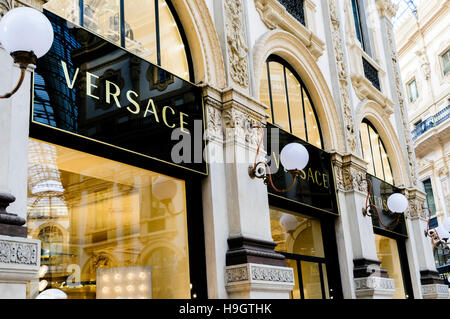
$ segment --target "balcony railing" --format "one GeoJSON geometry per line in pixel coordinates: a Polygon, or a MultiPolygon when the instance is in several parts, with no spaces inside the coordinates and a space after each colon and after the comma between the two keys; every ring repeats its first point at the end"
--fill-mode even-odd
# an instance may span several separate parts
{"type": "Polygon", "coordinates": [[[304,0],[278,0],[286,9],[290,14],[296,18],[299,22],[305,26],[306,26],[304,8],[304,0]]]}
{"type": "Polygon", "coordinates": [[[363,57],[362,56],[362,60],[365,77],[371,82],[374,87],[381,91],[381,89],[379,77],[378,70],[363,57]]]}
{"type": "Polygon", "coordinates": [[[413,141],[417,139],[418,137],[426,132],[430,129],[439,125],[445,121],[449,118],[450,118],[450,105],[445,108],[436,114],[432,116],[431,116],[424,121],[417,125],[413,131],[411,132],[413,141]]]}

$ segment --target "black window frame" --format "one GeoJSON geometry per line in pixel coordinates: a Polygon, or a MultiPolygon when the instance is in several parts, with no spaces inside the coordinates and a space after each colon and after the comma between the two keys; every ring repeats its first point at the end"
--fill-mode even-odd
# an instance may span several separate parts
{"type": "MultiPolygon", "coordinates": [[[[316,109],[312,99],[308,90],[301,78],[298,74],[287,61],[280,57],[272,54],[267,58],[266,63],[266,68],[268,83],[270,104],[272,124],[277,126],[276,120],[274,116],[274,108],[273,104],[271,83],[269,63],[272,62],[276,62],[282,65],[283,67],[284,80],[286,96],[287,108],[289,120],[289,131],[285,131],[292,134],[292,128],[291,119],[292,117],[289,104],[289,97],[287,84],[286,77],[286,68],[293,74],[300,85],[301,94],[302,98],[302,105],[304,125],[306,142],[310,143],[311,145],[318,146],[309,142],[308,133],[308,126],[307,124],[305,106],[303,96],[303,92],[305,92],[311,105],[316,122],[321,144],[320,149],[324,149],[324,145],[322,132],[319,119],[317,115],[316,109]]],[[[300,136],[299,138],[303,140],[300,136]]]]}
{"type": "MultiPolygon", "coordinates": [[[[188,65],[189,79],[190,82],[194,82],[195,80],[193,69],[193,64],[192,57],[186,35],[180,19],[171,1],[172,0],[165,0],[173,16],[184,45],[188,65]]],[[[159,0],[155,0],[155,21],[156,39],[157,57],[157,61],[156,65],[161,66],[161,54],[160,35],[159,4],[159,0]]],[[[119,0],[119,6],[120,40],[120,46],[126,49],[125,40],[126,27],[125,16],[125,0],[119,0]]],[[[84,27],[84,0],[79,0],[79,25],[84,27]]]]}
{"type": "Polygon", "coordinates": [[[351,1],[354,24],[356,31],[356,36],[360,43],[361,43],[361,47],[368,55],[372,57],[371,38],[369,33],[369,29],[367,24],[365,4],[364,0],[353,0],[351,1]]]}

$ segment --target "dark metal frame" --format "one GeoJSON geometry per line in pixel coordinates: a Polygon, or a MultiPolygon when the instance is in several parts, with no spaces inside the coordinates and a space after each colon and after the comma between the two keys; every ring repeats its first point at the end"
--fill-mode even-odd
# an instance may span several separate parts
{"type": "MultiPolygon", "coordinates": [[[[376,172],[375,163],[374,159],[373,152],[372,142],[370,138],[370,134],[369,127],[370,127],[374,130],[377,135],[378,133],[378,147],[380,154],[380,158],[382,157],[381,154],[381,146],[383,147],[387,155],[387,151],[385,146],[378,132],[374,126],[370,121],[365,118],[364,118],[361,123],[363,123],[367,124],[368,128],[369,143],[371,151],[371,155],[373,168],[375,176],[376,178],[376,172]]],[[[388,162],[390,171],[393,178],[393,184],[395,187],[395,181],[393,173],[391,164],[388,156],[387,160],[388,162]]],[[[364,150],[362,140],[361,134],[360,132],[360,137],[361,149],[363,158],[365,158],[364,150]]],[[[385,181],[384,165],[382,160],[381,162],[383,170],[383,181],[385,181]]]]}
{"type": "Polygon", "coordinates": [[[304,0],[278,0],[294,18],[296,18],[302,25],[306,26],[306,23],[304,9],[304,0]]]}
{"type": "MultiPolygon", "coordinates": [[[[192,59],[187,38],[178,15],[171,1],[172,0],[165,0],[174,18],[181,36],[184,45],[186,49],[185,50],[188,63],[189,75],[189,81],[194,83],[193,64],[192,59]]],[[[161,67],[161,55],[160,32],[159,7],[159,0],[155,0],[155,24],[156,38],[157,60],[157,65],[161,67]]],[[[125,36],[125,9],[124,0],[119,0],[120,34],[120,46],[126,49],[125,36]]],[[[84,0],[79,0],[79,22],[80,26],[84,26],[84,0]]]]}
{"type": "Polygon", "coordinates": [[[274,55],[270,55],[266,61],[266,67],[268,75],[268,85],[269,89],[270,103],[272,118],[272,122],[276,125],[276,120],[274,116],[274,108],[273,104],[270,72],[269,63],[274,62],[280,63],[283,67],[283,72],[284,78],[287,107],[289,120],[289,133],[293,134],[292,133],[292,128],[291,119],[293,115],[290,111],[289,97],[287,84],[286,77],[286,69],[288,69],[296,78],[300,85],[301,94],[302,98],[302,106],[305,132],[306,142],[308,142],[308,130],[305,113],[305,108],[303,96],[303,89],[306,93],[308,98],[311,104],[314,116],[318,127],[320,137],[321,147],[319,148],[323,148],[323,139],[321,127],[318,118],[315,107],[308,90],[301,78],[297,73],[285,60],[278,56],[274,55]]]}
{"type": "Polygon", "coordinates": [[[379,73],[377,69],[368,61],[363,57],[362,56],[362,61],[364,72],[365,77],[367,78],[378,91],[381,91],[381,87],[379,77],[379,73]]]}

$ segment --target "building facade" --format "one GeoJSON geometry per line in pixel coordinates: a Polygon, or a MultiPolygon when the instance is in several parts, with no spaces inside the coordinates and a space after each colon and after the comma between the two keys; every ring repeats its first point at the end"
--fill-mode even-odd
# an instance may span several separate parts
{"type": "MultiPolygon", "coordinates": [[[[2,13],[16,6],[29,5],[45,12],[56,34],[51,50],[29,69],[21,89],[12,98],[0,100],[0,171],[1,202],[9,214],[0,227],[0,295],[4,298],[33,298],[51,288],[63,291],[70,298],[259,298],[326,299],[385,298],[448,298],[448,289],[436,271],[430,239],[423,234],[427,226],[426,197],[416,173],[416,161],[407,114],[407,98],[401,78],[392,22],[397,7],[390,0],[311,0],[297,1],[255,0],[110,0],[0,1],[2,13]],[[310,156],[307,166],[294,174],[281,167],[282,148],[292,142],[303,144],[310,156]],[[408,198],[408,209],[400,215],[387,210],[387,197],[399,191],[408,198]]],[[[6,92],[16,83],[18,70],[7,53],[0,48],[2,72],[0,90],[6,92]]]]}
{"type": "MultiPolygon", "coordinates": [[[[423,184],[423,189],[427,195],[427,205],[430,209],[432,216],[431,223],[442,225],[445,218],[450,216],[450,181],[449,177],[450,121],[450,64],[449,60],[450,52],[450,42],[443,35],[449,26],[448,17],[450,8],[448,1],[434,1],[430,3],[423,2],[418,6],[416,15],[409,15],[396,30],[396,37],[398,41],[398,47],[400,68],[407,96],[408,119],[410,126],[417,161],[419,181],[423,184]]],[[[448,251],[435,250],[437,266],[446,268],[448,251]]],[[[442,273],[448,273],[442,268],[442,273]]]]}

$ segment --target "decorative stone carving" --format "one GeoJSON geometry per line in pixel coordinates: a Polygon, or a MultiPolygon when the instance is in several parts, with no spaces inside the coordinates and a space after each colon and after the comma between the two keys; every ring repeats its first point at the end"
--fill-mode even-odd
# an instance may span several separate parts
{"type": "Polygon", "coordinates": [[[426,55],[426,52],[424,48],[423,50],[416,51],[416,53],[419,57],[421,68],[423,72],[424,76],[426,80],[429,80],[431,76],[431,69],[430,64],[426,55]]]}
{"type": "Polygon", "coordinates": [[[391,51],[391,55],[395,80],[396,90],[399,106],[405,139],[409,171],[414,186],[417,186],[417,174],[415,164],[415,160],[414,149],[409,128],[409,125],[402,85],[398,61],[394,39],[391,27],[387,25],[386,28],[388,38],[391,51]]]}
{"type": "Polygon", "coordinates": [[[347,147],[350,152],[355,153],[357,148],[357,142],[354,128],[352,110],[349,94],[348,75],[347,65],[344,57],[344,53],[340,30],[340,22],[335,0],[330,0],[329,3],[330,16],[332,28],[332,36],[333,42],[340,88],[340,102],[343,109],[343,115],[347,147]]]}
{"type": "Polygon", "coordinates": [[[244,110],[239,108],[232,108],[224,111],[222,117],[223,115],[223,126],[225,139],[236,138],[240,141],[242,141],[249,145],[250,147],[257,148],[262,137],[262,130],[258,128],[262,126],[261,121],[259,121],[250,114],[244,110]]]}
{"type": "Polygon", "coordinates": [[[233,80],[242,87],[247,88],[249,83],[248,72],[248,46],[247,48],[245,37],[243,9],[242,4],[240,0],[225,0],[226,21],[227,43],[228,50],[230,73],[233,80]]]}
{"type": "Polygon", "coordinates": [[[448,285],[442,284],[431,284],[429,285],[423,285],[421,286],[422,294],[424,299],[448,299],[449,296],[448,285]]]}
{"type": "Polygon", "coordinates": [[[223,132],[222,119],[221,108],[222,104],[218,101],[217,101],[210,97],[205,97],[204,102],[205,107],[207,124],[206,129],[206,139],[211,140],[217,139],[221,141],[223,140],[223,132]]]}
{"type": "Polygon", "coordinates": [[[272,30],[278,28],[289,32],[302,41],[302,42],[308,49],[315,59],[317,59],[323,54],[325,47],[325,43],[312,31],[310,26],[307,27],[301,23],[292,15],[284,7],[278,0],[255,0],[255,6],[262,20],[267,27],[272,30]]]}
{"type": "Polygon", "coordinates": [[[364,168],[360,165],[355,162],[352,162],[352,158],[351,155],[345,156],[343,157],[334,155],[333,160],[334,174],[335,172],[336,187],[338,190],[343,192],[356,191],[367,194],[368,188],[366,178],[366,172],[364,168]]]}
{"type": "Polygon", "coordinates": [[[24,243],[13,241],[6,241],[2,240],[0,243],[0,263],[9,264],[38,265],[38,258],[39,260],[38,251],[38,245],[34,243],[24,243]]]}
{"type": "Polygon", "coordinates": [[[254,264],[251,263],[242,265],[234,266],[230,266],[226,268],[226,284],[247,281],[262,281],[276,283],[281,283],[294,284],[294,276],[293,269],[288,267],[284,267],[272,266],[260,264],[254,264]]]}
{"type": "Polygon", "coordinates": [[[428,219],[428,212],[425,208],[425,204],[426,196],[424,193],[420,193],[416,190],[410,190],[405,194],[408,200],[408,204],[407,217],[412,218],[420,218],[425,220],[428,219]]]}
{"type": "Polygon", "coordinates": [[[376,0],[376,4],[379,10],[381,16],[383,16],[383,15],[390,19],[391,19],[395,16],[398,9],[398,5],[394,4],[391,0],[376,0]]]}
{"type": "Polygon", "coordinates": [[[388,294],[392,293],[393,294],[395,290],[395,286],[394,279],[372,276],[367,277],[359,278],[354,279],[355,286],[355,290],[357,295],[361,293],[361,291],[366,290],[383,290],[388,294]]]}

